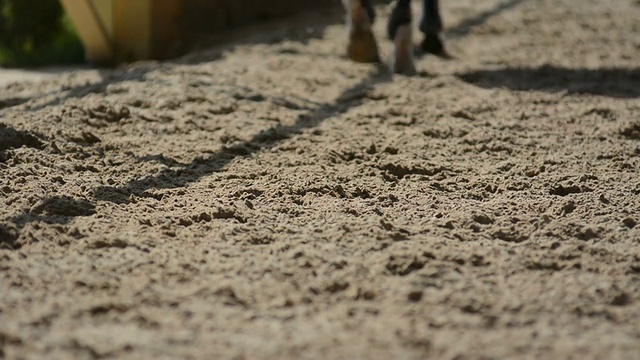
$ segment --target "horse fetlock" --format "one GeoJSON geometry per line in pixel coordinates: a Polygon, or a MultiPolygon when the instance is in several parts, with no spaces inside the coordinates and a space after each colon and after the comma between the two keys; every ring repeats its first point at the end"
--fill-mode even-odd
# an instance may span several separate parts
{"type": "Polygon", "coordinates": [[[358,31],[369,30],[372,25],[372,19],[371,19],[367,8],[363,6],[361,0],[342,0],[343,5],[346,10],[347,14],[347,25],[350,31],[358,31]]]}
{"type": "Polygon", "coordinates": [[[392,6],[392,11],[390,15],[387,29],[387,33],[388,37],[392,40],[396,38],[396,33],[399,27],[412,23],[412,14],[410,4],[409,2],[396,1],[392,6]]]}

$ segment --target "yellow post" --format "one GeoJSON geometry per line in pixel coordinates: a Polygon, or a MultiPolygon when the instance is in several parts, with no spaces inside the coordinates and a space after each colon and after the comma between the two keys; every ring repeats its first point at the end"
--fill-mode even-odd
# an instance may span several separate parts
{"type": "Polygon", "coordinates": [[[70,17],[83,44],[89,61],[100,63],[108,63],[113,61],[115,56],[115,51],[113,42],[111,21],[112,17],[111,8],[111,0],[61,0],[63,7],[70,17]]]}
{"type": "Polygon", "coordinates": [[[88,60],[97,63],[109,63],[154,58],[163,58],[178,55],[176,44],[180,42],[181,36],[176,20],[181,10],[182,0],[60,0],[70,17],[86,50],[88,60]]]}
{"type": "Polygon", "coordinates": [[[128,61],[142,59],[151,58],[152,27],[152,7],[151,0],[112,0],[113,11],[114,31],[112,36],[118,48],[118,57],[122,60],[128,61]]]}
{"type": "Polygon", "coordinates": [[[180,55],[193,38],[204,31],[223,31],[249,22],[286,15],[322,3],[329,3],[335,0],[320,0],[309,2],[294,0],[234,0],[230,1],[214,0],[60,0],[72,21],[86,50],[88,60],[97,63],[110,63],[148,59],[165,59],[180,55]]]}

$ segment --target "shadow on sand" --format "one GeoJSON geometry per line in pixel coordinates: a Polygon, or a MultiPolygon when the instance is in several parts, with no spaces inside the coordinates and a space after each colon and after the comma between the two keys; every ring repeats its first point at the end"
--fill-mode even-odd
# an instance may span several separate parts
{"type": "Polygon", "coordinates": [[[444,32],[445,38],[452,39],[463,37],[471,33],[473,29],[487,22],[491,18],[501,14],[506,11],[510,10],[523,3],[530,0],[507,0],[498,4],[492,8],[465,19],[457,24],[450,27],[446,28],[444,32]]]}
{"type": "MultiPolygon", "coordinates": [[[[305,114],[299,116],[293,125],[278,125],[255,134],[251,139],[225,148],[214,154],[198,158],[187,164],[170,163],[173,168],[134,180],[121,187],[104,186],[93,189],[90,201],[57,196],[45,199],[31,211],[16,215],[0,226],[0,245],[18,249],[19,231],[27,224],[34,221],[56,224],[68,223],[78,216],[89,216],[95,213],[96,202],[103,201],[122,204],[131,202],[132,197],[153,197],[149,190],[182,187],[222,170],[235,159],[249,156],[274,147],[296,135],[317,127],[326,120],[344,113],[364,103],[370,90],[379,84],[391,81],[392,77],[386,67],[380,65],[371,75],[352,87],[345,89],[334,102],[323,104],[317,104],[305,114]]],[[[475,71],[457,74],[462,80],[483,87],[505,87],[516,90],[568,91],[572,93],[585,93],[622,98],[640,97],[640,71],[636,69],[570,69],[545,66],[538,68],[511,68],[475,71]]],[[[343,13],[334,10],[314,23],[318,31],[310,32],[301,31],[302,27],[297,27],[295,31],[288,29],[255,38],[250,37],[232,44],[189,55],[165,64],[194,64],[217,61],[236,46],[248,43],[273,43],[284,40],[305,42],[322,35],[324,27],[343,21],[343,13]]],[[[147,74],[159,68],[155,63],[127,69],[102,69],[102,81],[69,89],[65,94],[43,107],[72,98],[81,98],[90,93],[106,92],[107,86],[124,81],[145,81],[147,74]]],[[[488,19],[527,0],[507,0],[495,8],[464,21],[448,30],[450,37],[463,36],[488,19]]],[[[161,158],[141,158],[140,161],[168,161],[161,158]]]]}
{"type": "Polygon", "coordinates": [[[640,98],[640,68],[610,68],[588,69],[572,69],[546,65],[541,67],[531,68],[505,68],[493,70],[481,70],[456,74],[463,81],[485,88],[497,88],[502,87],[514,90],[524,91],[528,90],[545,91],[566,91],[571,94],[588,94],[604,96],[615,98],[640,98]]]}
{"type": "Polygon", "coordinates": [[[191,163],[182,165],[177,168],[165,170],[157,174],[132,181],[123,187],[100,187],[94,190],[94,199],[100,201],[107,201],[117,203],[128,203],[132,194],[139,197],[150,197],[146,192],[151,189],[161,189],[183,187],[221,170],[235,159],[239,157],[246,157],[273,147],[294,136],[316,127],[326,120],[344,113],[350,109],[361,105],[366,99],[369,92],[378,84],[391,81],[392,77],[388,68],[379,65],[371,75],[357,84],[343,91],[339,97],[332,103],[321,104],[314,109],[299,116],[293,125],[277,125],[254,135],[250,140],[235,144],[205,158],[197,158],[191,163]]]}
{"type": "MultiPolygon", "coordinates": [[[[94,188],[92,200],[78,199],[62,196],[56,196],[45,199],[29,211],[9,218],[7,224],[0,224],[0,247],[15,249],[20,248],[19,231],[29,223],[39,221],[50,224],[67,224],[77,217],[93,215],[96,211],[96,202],[103,201],[121,204],[131,203],[132,196],[142,198],[155,196],[147,191],[155,189],[166,189],[183,187],[221,170],[236,158],[249,156],[273,147],[294,136],[316,127],[326,120],[344,113],[366,101],[368,95],[375,86],[393,80],[389,70],[384,66],[378,66],[372,74],[357,84],[343,91],[337,99],[331,103],[321,104],[298,117],[293,125],[277,125],[254,135],[251,139],[223,149],[206,157],[200,157],[187,164],[170,163],[175,167],[130,182],[123,187],[112,187],[106,186],[94,188]]],[[[142,161],[159,161],[152,157],[138,159],[142,161]]]]}

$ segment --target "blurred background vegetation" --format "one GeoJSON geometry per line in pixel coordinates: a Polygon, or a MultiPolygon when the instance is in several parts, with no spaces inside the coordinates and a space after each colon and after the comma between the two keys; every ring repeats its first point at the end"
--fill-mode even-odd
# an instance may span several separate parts
{"type": "Polygon", "coordinates": [[[58,0],[0,0],[0,66],[25,67],[79,63],[84,62],[84,50],[69,19],[64,12],[58,0]]]}

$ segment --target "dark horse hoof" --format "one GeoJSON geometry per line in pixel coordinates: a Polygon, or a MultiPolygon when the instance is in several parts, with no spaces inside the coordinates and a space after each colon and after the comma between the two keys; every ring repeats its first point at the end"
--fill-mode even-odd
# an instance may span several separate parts
{"type": "Polygon", "coordinates": [[[427,53],[433,54],[439,56],[447,56],[444,46],[443,42],[438,34],[425,34],[425,37],[420,47],[422,52],[427,53]]]}
{"type": "Polygon", "coordinates": [[[347,49],[347,55],[353,62],[368,63],[372,63],[379,62],[380,60],[377,43],[373,34],[369,30],[364,32],[356,32],[351,34],[347,49]]]}

